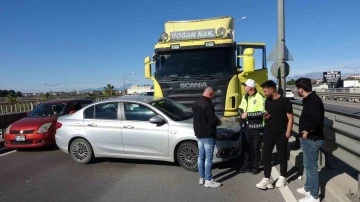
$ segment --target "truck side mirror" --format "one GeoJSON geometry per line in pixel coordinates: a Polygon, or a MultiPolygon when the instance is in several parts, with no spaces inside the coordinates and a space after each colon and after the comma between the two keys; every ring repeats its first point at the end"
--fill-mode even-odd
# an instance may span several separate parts
{"type": "Polygon", "coordinates": [[[245,73],[249,73],[254,72],[255,68],[255,62],[254,53],[254,49],[252,48],[246,48],[244,51],[243,55],[237,57],[242,58],[243,58],[243,72],[245,73]]]}
{"type": "Polygon", "coordinates": [[[150,61],[150,57],[146,57],[144,61],[145,65],[145,78],[147,79],[151,79],[151,64],[152,62],[150,61]]]}

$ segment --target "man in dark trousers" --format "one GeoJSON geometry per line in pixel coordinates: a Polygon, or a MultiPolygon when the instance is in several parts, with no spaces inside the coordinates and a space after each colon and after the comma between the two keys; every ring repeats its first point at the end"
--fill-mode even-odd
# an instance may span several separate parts
{"type": "Polygon", "coordinates": [[[287,151],[288,139],[291,134],[293,123],[293,111],[291,102],[286,98],[279,94],[276,89],[276,85],[274,81],[269,80],[265,82],[260,86],[263,88],[264,94],[267,98],[265,102],[265,128],[263,138],[263,144],[264,148],[263,153],[264,179],[255,186],[261,189],[266,189],[273,188],[273,183],[270,177],[271,175],[272,163],[272,155],[275,144],[276,146],[277,154],[280,166],[280,175],[275,186],[280,188],[286,186],[287,182],[286,178],[287,170],[287,151]]]}
{"type": "Polygon", "coordinates": [[[243,165],[241,169],[237,169],[238,172],[252,172],[254,175],[260,172],[259,166],[260,168],[261,152],[260,154],[261,140],[261,134],[264,128],[264,118],[263,116],[265,111],[264,108],[265,97],[261,93],[257,92],[256,88],[256,84],[254,80],[249,79],[243,84],[246,93],[243,97],[239,106],[240,115],[242,120],[242,146],[242,156],[244,157],[244,161],[243,165]]]}
{"type": "Polygon", "coordinates": [[[212,100],[215,95],[215,89],[211,87],[207,87],[204,92],[202,96],[196,101],[194,103],[192,107],[193,115],[193,124],[195,135],[198,140],[199,155],[198,156],[198,168],[200,177],[199,184],[204,184],[205,187],[220,187],[221,183],[214,181],[212,175],[212,166],[213,154],[216,142],[216,134],[217,130],[216,127],[222,124],[221,120],[215,115],[214,105],[213,107],[212,100]]]}
{"type": "Polygon", "coordinates": [[[303,98],[303,109],[299,121],[299,134],[302,148],[303,152],[303,164],[306,171],[306,181],[304,187],[298,189],[297,191],[306,196],[299,202],[319,202],[319,186],[318,165],[317,163],[318,159],[319,151],[324,142],[324,135],[323,131],[324,123],[324,106],[321,98],[312,91],[312,86],[311,79],[307,78],[300,78],[294,83],[298,91],[298,95],[303,98]]]}

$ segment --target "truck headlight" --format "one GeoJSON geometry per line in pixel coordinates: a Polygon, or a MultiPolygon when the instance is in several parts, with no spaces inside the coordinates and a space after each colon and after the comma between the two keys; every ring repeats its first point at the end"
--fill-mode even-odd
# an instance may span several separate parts
{"type": "Polygon", "coordinates": [[[221,27],[219,28],[218,28],[217,32],[218,36],[222,37],[225,36],[226,32],[225,28],[221,27]]]}
{"type": "Polygon", "coordinates": [[[37,133],[43,133],[47,132],[50,127],[52,124],[53,123],[45,123],[47,124],[43,124],[38,130],[37,133]]]}
{"type": "Polygon", "coordinates": [[[163,41],[169,40],[168,39],[168,34],[165,32],[163,32],[160,36],[160,40],[163,41]]]}

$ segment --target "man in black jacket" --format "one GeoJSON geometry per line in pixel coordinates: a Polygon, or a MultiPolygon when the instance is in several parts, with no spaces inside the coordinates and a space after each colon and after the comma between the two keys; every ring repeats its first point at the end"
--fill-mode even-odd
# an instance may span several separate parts
{"type": "Polygon", "coordinates": [[[212,162],[214,149],[216,142],[216,127],[222,124],[221,120],[215,115],[214,107],[211,101],[215,95],[215,89],[211,87],[207,87],[204,92],[202,97],[195,101],[192,107],[193,115],[193,124],[195,135],[198,140],[199,155],[198,156],[198,168],[200,177],[199,184],[204,184],[205,187],[220,187],[222,183],[215,182],[212,177],[212,162]]]}
{"type": "Polygon", "coordinates": [[[322,101],[312,90],[312,84],[310,79],[306,78],[299,78],[295,83],[296,87],[298,90],[298,95],[303,98],[303,109],[299,121],[299,134],[302,148],[303,152],[303,161],[304,167],[306,171],[306,182],[304,187],[298,189],[297,191],[302,194],[307,195],[299,202],[316,202],[320,201],[318,194],[319,194],[319,182],[317,161],[318,159],[319,151],[324,142],[324,135],[323,131],[324,121],[324,106],[322,101]]]}

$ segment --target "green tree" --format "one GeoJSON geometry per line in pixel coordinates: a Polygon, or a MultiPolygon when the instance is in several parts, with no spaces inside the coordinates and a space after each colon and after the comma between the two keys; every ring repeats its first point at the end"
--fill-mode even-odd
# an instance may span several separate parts
{"type": "Polygon", "coordinates": [[[114,91],[114,86],[110,84],[107,84],[107,86],[103,88],[103,95],[106,97],[114,96],[116,93],[115,89],[114,91]]]}
{"type": "Polygon", "coordinates": [[[287,85],[295,85],[295,80],[293,79],[289,80],[291,81],[287,81],[287,85]]]}
{"type": "Polygon", "coordinates": [[[9,94],[6,96],[6,100],[7,102],[12,104],[17,102],[18,100],[16,94],[11,94],[13,93],[9,94]]]}
{"type": "Polygon", "coordinates": [[[41,100],[45,101],[51,99],[51,97],[52,97],[50,93],[45,93],[41,95],[41,100]]]}
{"type": "Polygon", "coordinates": [[[17,96],[15,97],[23,97],[22,93],[19,91],[15,92],[14,90],[0,90],[0,97],[6,97],[10,94],[13,94],[17,96]]]}

